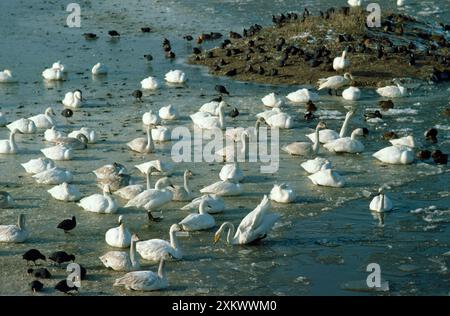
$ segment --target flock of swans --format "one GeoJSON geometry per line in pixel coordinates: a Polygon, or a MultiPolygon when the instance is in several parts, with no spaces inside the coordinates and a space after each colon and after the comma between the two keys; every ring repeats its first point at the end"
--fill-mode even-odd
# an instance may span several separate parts
{"type": "MultiPolygon", "coordinates": [[[[118,226],[105,231],[105,241],[110,247],[121,249],[108,252],[99,257],[104,266],[113,270],[127,273],[115,281],[114,286],[123,286],[129,290],[151,291],[166,288],[168,283],[163,264],[170,258],[178,260],[183,259],[183,251],[177,236],[185,232],[210,230],[217,226],[214,214],[222,212],[225,208],[225,197],[243,195],[245,175],[238,162],[234,161],[235,145],[221,148],[215,153],[226,161],[219,174],[219,180],[202,188],[200,197],[190,189],[189,179],[194,176],[192,170],[184,170],[183,185],[174,185],[170,177],[176,166],[169,161],[153,160],[135,166],[143,175],[146,185],[132,183],[125,166],[115,162],[94,170],[96,181],[102,192],[83,197],[76,185],[72,183],[75,177],[71,171],[57,166],[58,161],[71,161],[79,150],[89,150],[99,139],[97,131],[86,126],[67,134],[59,129],[54,110],[50,107],[43,113],[26,118],[18,118],[10,123],[4,114],[0,113],[0,126],[10,129],[9,139],[0,140],[0,152],[2,159],[7,155],[20,155],[21,144],[15,140],[18,134],[43,134],[48,146],[40,150],[44,157],[37,157],[21,164],[26,173],[30,174],[37,183],[52,186],[48,191],[49,195],[56,200],[77,204],[84,211],[102,214],[116,214],[122,207],[145,211],[151,221],[160,221],[153,213],[166,207],[173,201],[186,202],[182,210],[196,211],[170,226],[169,240],[161,239],[140,240],[138,234],[130,232],[126,226],[124,216],[119,215],[118,226]],[[140,259],[159,263],[158,272],[142,270],[140,259]],[[152,176],[160,176],[152,187],[151,182],[152,176]]],[[[356,128],[350,132],[351,121],[356,111],[352,109],[347,114],[340,130],[336,131],[328,128],[326,122],[319,121],[313,133],[304,136],[310,141],[294,142],[283,146],[281,150],[293,156],[302,156],[308,158],[299,165],[310,175],[308,177],[314,185],[340,188],[346,185],[346,179],[335,170],[332,162],[320,156],[321,147],[332,153],[358,154],[366,150],[362,140],[369,132],[367,128],[356,128]]],[[[296,127],[294,117],[283,111],[284,100],[271,92],[260,100],[269,109],[257,114],[254,127],[227,129],[225,109],[230,106],[220,98],[204,104],[190,118],[195,126],[201,129],[226,131],[225,136],[230,139],[244,152],[251,133],[258,133],[261,124],[280,129],[292,129],[296,127]]],[[[250,244],[265,239],[281,215],[270,211],[272,201],[276,203],[294,203],[298,195],[288,183],[275,183],[271,191],[262,197],[260,203],[242,219],[237,228],[232,222],[223,222],[214,235],[214,243],[225,236],[225,242],[234,245],[250,244]]],[[[170,129],[162,124],[166,121],[175,121],[180,117],[177,108],[169,104],[155,112],[151,110],[142,116],[142,122],[146,128],[146,136],[133,139],[125,144],[130,151],[146,155],[156,151],[154,143],[172,141],[170,129]]],[[[413,136],[390,139],[391,145],[372,154],[374,158],[386,164],[410,164],[414,162],[416,142],[413,136]]],[[[319,79],[317,90],[329,90],[330,96],[347,86],[341,94],[345,100],[358,101],[361,97],[361,90],[351,84],[354,79],[350,73],[319,79]]],[[[24,215],[20,213],[17,225],[0,225],[0,242],[17,243],[26,242],[30,235],[24,215]]],[[[311,107],[319,98],[319,93],[304,88],[288,94],[285,98],[293,103],[305,103],[311,107]]],[[[376,212],[386,212],[393,209],[392,202],[381,187],[378,193],[369,204],[369,210],[376,212]]],[[[380,96],[391,99],[407,96],[407,90],[397,79],[394,84],[375,90],[380,96]]],[[[44,80],[63,80],[68,71],[64,64],[58,61],[41,73],[44,80]]],[[[84,103],[81,90],[68,91],[61,102],[65,108],[82,108],[84,103]]],[[[346,50],[334,59],[333,68],[340,74],[350,68],[350,59],[346,50]]],[[[168,84],[181,85],[188,79],[182,70],[171,70],[163,77],[168,84]]],[[[160,84],[155,77],[147,77],[140,82],[142,90],[159,90],[160,84]]],[[[0,192],[0,208],[14,208],[14,199],[8,192],[0,192]]],[[[92,69],[92,74],[100,76],[108,74],[109,68],[105,65],[97,62],[92,69]]],[[[5,70],[0,73],[0,83],[14,82],[13,72],[5,70]]],[[[77,225],[74,218],[59,227],[67,232],[77,225]]]]}

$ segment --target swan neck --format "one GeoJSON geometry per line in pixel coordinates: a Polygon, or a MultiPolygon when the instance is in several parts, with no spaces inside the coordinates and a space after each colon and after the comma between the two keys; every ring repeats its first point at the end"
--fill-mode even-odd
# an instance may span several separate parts
{"type": "Polygon", "coordinates": [[[313,150],[314,154],[317,154],[318,153],[320,141],[319,140],[319,128],[320,130],[319,126],[317,126],[315,132],[315,137],[313,146],[313,150]]]}
{"type": "Polygon", "coordinates": [[[152,151],[154,147],[152,135],[150,126],[148,129],[147,127],[147,149],[150,151],[152,151]]]}
{"type": "Polygon", "coordinates": [[[190,192],[188,181],[189,181],[188,179],[189,177],[188,172],[185,172],[184,175],[184,188],[187,193],[191,193],[190,192]]]}
{"type": "Polygon", "coordinates": [[[233,224],[230,222],[226,222],[222,224],[220,234],[224,229],[228,228],[227,237],[227,243],[232,244],[233,242],[235,232],[235,228],[233,224]]]}
{"type": "Polygon", "coordinates": [[[356,130],[352,132],[351,136],[351,140],[355,140],[357,137],[357,130],[356,130]]]}
{"type": "Polygon", "coordinates": [[[17,226],[18,226],[20,230],[24,230],[25,228],[25,217],[23,215],[19,215],[17,226]]]}
{"type": "Polygon", "coordinates": [[[384,193],[381,193],[380,196],[380,202],[379,211],[382,211],[384,209],[385,197],[384,193]]]}
{"type": "Polygon", "coordinates": [[[132,239],[131,241],[130,254],[130,260],[132,264],[132,267],[138,268],[140,266],[139,259],[136,253],[136,241],[132,239]]]}
{"type": "Polygon", "coordinates": [[[151,174],[151,170],[150,168],[147,172],[146,176],[146,180],[147,190],[150,190],[151,189],[150,178],[151,174]]]}
{"type": "Polygon", "coordinates": [[[170,230],[170,243],[173,249],[174,248],[176,251],[178,248],[178,239],[176,235],[176,231],[174,230],[170,230]]]}
{"type": "Polygon", "coordinates": [[[165,274],[165,270],[164,268],[165,262],[164,258],[162,259],[161,259],[158,270],[158,275],[160,278],[164,278],[165,274]]]}
{"type": "Polygon", "coordinates": [[[247,150],[246,138],[246,134],[244,133],[241,134],[241,139],[242,147],[241,151],[245,156],[245,154],[247,150]]]}
{"type": "Polygon", "coordinates": [[[349,122],[352,116],[352,114],[348,113],[341,128],[339,136],[341,138],[345,137],[345,136],[347,132],[349,122]]]}
{"type": "Polygon", "coordinates": [[[206,204],[207,202],[206,200],[202,200],[200,204],[199,205],[199,214],[205,214],[207,213],[205,209],[206,204]]]}
{"type": "Polygon", "coordinates": [[[225,126],[224,115],[224,111],[223,107],[220,107],[219,105],[219,124],[221,129],[223,129],[225,126]]]}

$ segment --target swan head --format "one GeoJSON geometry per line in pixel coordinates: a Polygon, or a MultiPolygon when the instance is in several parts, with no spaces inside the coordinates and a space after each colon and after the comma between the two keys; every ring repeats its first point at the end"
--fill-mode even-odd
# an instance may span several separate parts
{"type": "Polygon", "coordinates": [[[187,169],[185,172],[185,175],[190,177],[193,176],[193,172],[191,170],[187,169]]]}
{"type": "Polygon", "coordinates": [[[123,215],[120,215],[118,219],[118,222],[120,226],[123,222],[123,215]]]}
{"type": "Polygon", "coordinates": [[[74,98],[79,99],[80,101],[84,100],[82,98],[82,91],[78,89],[74,91],[73,94],[74,98]]]}
{"type": "Polygon", "coordinates": [[[170,233],[173,233],[182,231],[182,227],[178,224],[172,224],[170,228],[170,233]]]}
{"type": "Polygon", "coordinates": [[[138,235],[137,234],[133,234],[131,238],[131,241],[134,242],[138,242],[140,239],[138,235]]]}
{"type": "Polygon", "coordinates": [[[354,80],[353,76],[349,73],[345,73],[344,76],[345,79],[348,80],[352,80],[353,81],[354,80]]]}
{"type": "Polygon", "coordinates": [[[327,127],[326,123],[322,121],[320,121],[317,126],[317,129],[326,129],[327,127]]]}
{"type": "Polygon", "coordinates": [[[48,107],[45,112],[46,115],[56,115],[52,108],[50,107],[48,107]]]}
{"type": "Polygon", "coordinates": [[[233,227],[233,224],[230,222],[225,222],[220,226],[219,230],[215,233],[213,241],[214,243],[215,244],[220,241],[221,237],[222,237],[222,233],[227,226],[229,227],[233,227]]]}
{"type": "Polygon", "coordinates": [[[86,146],[87,145],[89,141],[87,137],[82,133],[78,134],[76,138],[86,146]]]}

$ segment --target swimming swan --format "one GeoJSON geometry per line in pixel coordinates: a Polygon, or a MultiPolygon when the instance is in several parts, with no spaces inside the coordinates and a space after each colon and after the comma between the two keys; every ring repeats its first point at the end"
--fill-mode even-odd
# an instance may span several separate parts
{"type": "Polygon", "coordinates": [[[40,150],[46,157],[53,160],[60,161],[71,160],[73,157],[73,150],[64,146],[63,146],[58,145],[50,147],[44,148],[40,150]]]}
{"type": "Polygon", "coordinates": [[[178,116],[179,115],[177,110],[174,106],[170,105],[163,107],[160,108],[159,113],[159,117],[164,120],[176,120],[178,116]]]}
{"type": "Polygon", "coordinates": [[[151,110],[149,110],[149,111],[143,114],[142,121],[144,125],[156,125],[160,123],[160,118],[157,112],[156,114],[151,110]]]}
{"type": "Polygon", "coordinates": [[[289,129],[293,128],[294,124],[294,120],[293,119],[289,114],[282,112],[271,116],[266,119],[265,120],[266,124],[272,127],[283,129],[289,129]]]}
{"type": "Polygon", "coordinates": [[[170,242],[160,239],[152,239],[144,241],[137,242],[137,251],[143,259],[151,261],[158,261],[169,256],[175,259],[182,259],[183,254],[179,246],[178,238],[175,233],[181,231],[181,227],[177,224],[173,224],[170,228],[169,234],[170,236],[170,242]]]}
{"type": "Polygon", "coordinates": [[[183,71],[179,70],[172,70],[165,74],[165,80],[170,83],[180,84],[185,82],[187,78],[186,79],[186,75],[183,71]]]}
{"type": "Polygon", "coordinates": [[[209,207],[208,202],[205,198],[200,202],[199,209],[199,213],[192,213],[185,217],[179,224],[184,231],[192,231],[207,230],[213,228],[216,224],[213,216],[212,216],[206,211],[206,207],[209,207]]]}
{"type": "Polygon", "coordinates": [[[237,244],[248,244],[266,237],[268,233],[280,216],[274,213],[269,214],[268,212],[270,208],[270,202],[266,194],[260,203],[253,211],[246,215],[239,225],[236,231],[234,225],[230,222],[223,223],[215,234],[214,239],[214,243],[217,243],[221,238],[224,231],[228,228],[227,239],[227,243],[236,245],[237,244]]]}
{"type": "Polygon", "coordinates": [[[98,136],[96,131],[90,128],[86,127],[83,127],[79,130],[75,130],[68,134],[68,137],[76,138],[79,136],[77,135],[83,134],[87,139],[89,144],[92,144],[97,142],[98,140],[98,136]]]}
{"type": "Polygon", "coordinates": [[[217,117],[205,112],[198,112],[190,116],[194,124],[198,127],[202,129],[224,129],[225,127],[224,111],[225,107],[228,107],[229,105],[222,101],[219,106],[219,116],[217,117]]]}
{"type": "Polygon", "coordinates": [[[0,83],[9,83],[14,82],[14,79],[11,70],[6,69],[2,71],[0,71],[0,83]]]}
{"type": "Polygon", "coordinates": [[[234,162],[236,163],[229,163],[223,166],[219,174],[219,178],[223,181],[228,181],[237,183],[242,181],[244,178],[244,174],[242,170],[239,166],[238,162],[234,162]]]}
{"type": "Polygon", "coordinates": [[[82,94],[80,90],[74,90],[76,91],[66,93],[64,99],[63,98],[62,103],[65,107],[76,108],[81,108],[82,106],[82,100],[83,102],[82,94]]]}
{"type": "Polygon", "coordinates": [[[132,241],[132,237],[130,232],[125,226],[123,222],[123,217],[121,214],[118,219],[119,226],[114,228],[109,229],[105,234],[105,240],[108,245],[112,247],[121,248],[126,248],[130,247],[132,241]]]}
{"type": "Polygon", "coordinates": [[[371,202],[370,203],[369,208],[371,211],[380,212],[387,212],[392,210],[393,208],[393,204],[390,198],[386,195],[384,193],[382,188],[379,189],[379,194],[373,198],[371,202]]]}
{"type": "Polygon", "coordinates": [[[47,129],[44,133],[44,137],[47,142],[54,142],[56,139],[66,137],[68,136],[63,132],[58,130],[57,131],[55,126],[54,126],[49,129],[47,129]]]}
{"type": "Polygon", "coordinates": [[[107,74],[109,70],[107,66],[101,63],[98,63],[94,65],[91,71],[93,75],[105,75],[107,74]]]}
{"type": "Polygon", "coordinates": [[[154,90],[158,89],[159,85],[158,81],[153,77],[152,78],[151,76],[144,79],[140,82],[141,84],[142,89],[147,90],[154,90]]]}
{"type": "Polygon", "coordinates": [[[331,162],[324,158],[318,157],[314,158],[316,159],[307,160],[307,161],[302,163],[301,166],[305,171],[311,174],[313,174],[319,171],[324,167],[326,169],[331,169],[332,165],[331,162]]]}
{"type": "Polygon", "coordinates": [[[403,146],[390,146],[382,149],[373,154],[372,156],[377,159],[385,163],[392,164],[410,164],[414,161],[415,157],[414,152],[409,147],[403,146]]]}
{"type": "Polygon", "coordinates": [[[0,242],[9,243],[21,243],[25,241],[28,237],[29,233],[26,227],[26,222],[24,213],[18,216],[18,221],[17,225],[0,225],[0,242]]]}
{"type": "Polygon", "coordinates": [[[193,176],[193,174],[191,170],[185,170],[184,175],[184,185],[182,186],[175,186],[172,188],[170,188],[173,194],[172,200],[175,201],[190,201],[192,200],[194,196],[189,187],[189,177],[193,176]]]}
{"type": "Polygon", "coordinates": [[[401,138],[393,139],[389,140],[389,141],[392,145],[399,146],[406,146],[411,148],[415,148],[416,146],[415,140],[413,136],[409,135],[401,138]]]}
{"type": "Polygon", "coordinates": [[[135,271],[140,269],[140,265],[139,258],[136,252],[136,244],[139,240],[138,236],[134,234],[133,236],[130,236],[130,243],[131,245],[129,253],[122,251],[112,251],[108,252],[99,258],[105,266],[105,267],[113,269],[115,271],[135,271]]]}
{"type": "Polygon", "coordinates": [[[360,99],[361,97],[361,92],[359,88],[352,86],[350,87],[349,87],[342,92],[342,95],[343,99],[350,101],[356,101],[360,99]]]}
{"type": "Polygon", "coordinates": [[[115,199],[111,196],[110,185],[105,185],[103,190],[103,194],[94,194],[84,198],[80,200],[80,201],[77,205],[81,207],[86,211],[97,213],[108,214],[116,213],[118,209],[118,205],[115,199]]]}

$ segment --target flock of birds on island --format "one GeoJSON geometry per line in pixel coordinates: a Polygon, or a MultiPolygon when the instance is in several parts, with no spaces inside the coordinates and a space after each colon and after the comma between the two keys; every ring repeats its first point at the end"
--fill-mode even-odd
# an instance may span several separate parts
{"type": "MultiPolygon", "coordinates": [[[[54,109],[50,107],[41,114],[26,118],[19,118],[11,122],[0,111],[0,127],[7,127],[10,131],[10,139],[0,140],[0,156],[20,154],[20,145],[15,138],[17,134],[34,134],[44,132],[45,142],[52,145],[41,150],[43,156],[21,164],[25,171],[33,177],[37,183],[54,186],[47,191],[56,201],[77,202],[79,207],[88,212],[103,214],[116,214],[120,207],[119,200],[126,201],[123,207],[146,211],[149,220],[160,221],[152,213],[173,201],[183,201],[187,203],[181,210],[199,210],[169,227],[169,241],[162,239],[140,240],[138,235],[129,231],[121,214],[118,219],[118,226],[110,229],[105,234],[105,241],[110,247],[129,250],[111,251],[99,257],[104,266],[113,270],[127,273],[115,281],[114,286],[123,286],[129,290],[151,291],[167,288],[168,282],[164,268],[165,260],[171,259],[182,260],[183,254],[177,236],[183,232],[209,230],[217,226],[214,215],[225,210],[224,197],[241,195],[244,191],[241,185],[246,176],[235,159],[235,146],[224,147],[215,153],[226,162],[219,174],[220,180],[199,190],[203,195],[199,197],[189,188],[189,179],[194,176],[191,170],[184,171],[183,186],[173,185],[170,178],[176,166],[170,161],[153,160],[135,166],[144,176],[146,185],[131,183],[126,167],[116,162],[101,167],[93,171],[103,192],[83,197],[77,187],[71,183],[74,179],[72,172],[57,166],[57,161],[72,160],[78,150],[84,150],[95,144],[99,138],[97,131],[86,126],[67,134],[58,129],[54,109]],[[140,258],[159,263],[158,271],[154,272],[141,269],[140,258]],[[152,187],[151,180],[154,175],[161,176],[152,187]]],[[[310,141],[290,143],[282,147],[283,151],[295,156],[303,156],[310,159],[300,164],[314,185],[340,188],[346,185],[345,178],[334,169],[332,162],[319,156],[320,146],[333,153],[359,154],[366,149],[360,138],[368,134],[368,128],[356,128],[349,134],[350,125],[356,111],[352,109],[346,115],[341,129],[337,131],[328,128],[325,122],[319,121],[313,133],[305,135],[310,141]]],[[[282,110],[284,100],[272,92],[260,100],[269,109],[256,115],[255,127],[227,129],[226,109],[230,107],[223,98],[230,94],[224,86],[218,84],[214,89],[221,95],[202,106],[189,117],[197,128],[226,130],[225,135],[239,145],[244,153],[250,136],[258,136],[260,124],[265,124],[273,128],[290,129],[295,127],[294,118],[282,110]]],[[[226,242],[233,245],[251,244],[265,238],[280,216],[270,212],[271,201],[278,203],[293,203],[297,195],[288,183],[275,184],[268,195],[264,195],[260,203],[244,217],[237,228],[230,222],[223,222],[214,235],[214,243],[218,242],[226,232],[226,242]]],[[[416,158],[446,165],[449,156],[438,150],[431,152],[424,150],[415,152],[416,141],[412,135],[399,138],[394,132],[386,132],[385,137],[392,144],[374,153],[373,157],[385,164],[412,164],[416,158]]],[[[171,104],[155,112],[151,110],[143,115],[142,122],[146,127],[146,137],[135,138],[126,144],[131,151],[143,154],[155,153],[154,142],[172,141],[171,130],[161,122],[177,120],[179,116],[178,110],[171,104]]],[[[361,98],[361,90],[351,84],[354,78],[347,71],[352,63],[346,50],[334,59],[333,68],[340,74],[318,80],[318,90],[328,90],[338,96],[338,91],[349,85],[341,94],[344,99],[356,101],[361,98]]],[[[0,225],[0,243],[25,243],[30,235],[24,214],[19,214],[17,225],[0,225]]],[[[293,103],[304,103],[306,108],[305,120],[313,120],[317,109],[314,103],[319,99],[319,94],[307,89],[301,89],[288,94],[286,98],[293,103]]],[[[375,90],[379,95],[386,98],[379,103],[382,110],[387,111],[394,107],[393,98],[407,97],[408,91],[397,79],[394,84],[375,90]]],[[[62,116],[71,117],[75,109],[83,107],[83,97],[81,89],[66,93],[62,101],[64,108],[62,116]]],[[[381,188],[369,205],[369,210],[376,212],[386,212],[393,209],[392,201],[381,188]]],[[[41,73],[46,81],[64,80],[67,72],[65,65],[58,61],[41,73]]],[[[168,84],[182,85],[188,79],[182,70],[171,70],[164,77],[168,84]]],[[[75,260],[75,256],[59,250],[47,258],[58,265],[75,260]]],[[[147,77],[140,82],[142,90],[157,90],[161,85],[155,77],[147,77]]],[[[31,249],[22,256],[29,263],[47,259],[38,249],[31,249]]],[[[0,208],[13,208],[15,204],[13,197],[3,190],[0,194],[0,208]]],[[[57,227],[67,233],[76,228],[77,222],[74,216],[61,222],[57,227]]],[[[27,272],[36,278],[45,279],[51,278],[50,272],[46,268],[31,269],[27,272]]],[[[109,70],[106,65],[97,62],[92,69],[92,75],[105,76],[109,70]]],[[[56,290],[68,293],[78,290],[76,286],[69,286],[65,279],[56,284],[56,290]]],[[[365,120],[374,123],[383,121],[381,111],[365,114],[365,120]]],[[[14,76],[10,70],[5,70],[0,73],[0,83],[15,82],[14,76]]],[[[437,144],[437,130],[433,128],[425,132],[426,140],[437,144]]],[[[167,57],[174,58],[169,40],[165,39],[162,45],[167,57]]],[[[44,285],[36,279],[31,284],[32,291],[41,291],[44,285]]],[[[144,94],[140,89],[131,94],[140,101],[144,94]]],[[[91,40],[98,38],[94,33],[85,33],[85,38],[91,40]]],[[[227,114],[233,117],[240,115],[236,108],[227,114]]],[[[121,37],[117,31],[110,31],[109,35],[114,38],[121,37]]],[[[87,270],[81,266],[81,279],[86,278],[87,270]]],[[[186,34],[185,39],[191,41],[193,37],[186,34]]],[[[142,28],[142,32],[149,32],[151,28],[142,28]]],[[[148,60],[152,59],[151,55],[145,55],[148,60]]],[[[350,4],[361,2],[349,0],[350,4]]]]}

